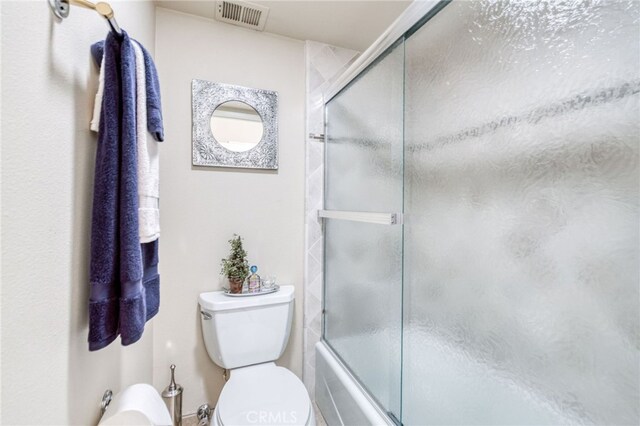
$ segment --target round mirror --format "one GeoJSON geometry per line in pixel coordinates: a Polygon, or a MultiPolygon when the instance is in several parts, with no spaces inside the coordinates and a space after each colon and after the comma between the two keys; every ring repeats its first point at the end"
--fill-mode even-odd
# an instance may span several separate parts
{"type": "Polygon", "coordinates": [[[212,114],[210,124],[212,133],[217,142],[221,144],[224,148],[237,152],[241,152],[250,150],[258,144],[262,138],[263,134],[263,125],[261,117],[253,107],[243,102],[237,101],[228,101],[219,105],[212,114]]]}

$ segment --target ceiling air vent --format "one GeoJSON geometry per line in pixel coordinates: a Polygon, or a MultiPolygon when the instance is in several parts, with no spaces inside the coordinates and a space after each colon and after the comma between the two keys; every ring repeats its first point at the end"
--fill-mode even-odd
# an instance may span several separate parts
{"type": "Polygon", "coordinates": [[[264,29],[269,8],[259,5],[243,1],[233,0],[218,0],[216,3],[216,9],[215,18],[220,21],[260,31],[264,29]]]}

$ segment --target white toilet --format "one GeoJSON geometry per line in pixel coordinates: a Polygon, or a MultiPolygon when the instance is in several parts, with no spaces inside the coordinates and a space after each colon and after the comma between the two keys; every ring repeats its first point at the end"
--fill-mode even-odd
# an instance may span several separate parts
{"type": "Polygon", "coordinates": [[[219,426],[264,425],[302,425],[315,426],[315,416],[309,396],[302,382],[290,371],[285,368],[276,366],[274,362],[281,356],[287,345],[293,317],[294,286],[281,286],[279,291],[270,294],[248,297],[230,297],[219,291],[200,294],[199,299],[203,335],[207,351],[214,363],[230,371],[230,377],[223,389],[214,411],[213,424],[219,426]]]}

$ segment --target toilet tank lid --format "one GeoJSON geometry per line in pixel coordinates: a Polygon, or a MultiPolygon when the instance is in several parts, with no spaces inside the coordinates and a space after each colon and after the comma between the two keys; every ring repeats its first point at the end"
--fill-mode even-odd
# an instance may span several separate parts
{"type": "Polygon", "coordinates": [[[290,285],[281,285],[277,292],[267,294],[248,297],[232,297],[225,295],[223,291],[206,292],[199,295],[199,304],[201,308],[210,311],[220,311],[238,309],[243,309],[251,307],[264,306],[291,302],[294,298],[294,286],[290,285]]]}

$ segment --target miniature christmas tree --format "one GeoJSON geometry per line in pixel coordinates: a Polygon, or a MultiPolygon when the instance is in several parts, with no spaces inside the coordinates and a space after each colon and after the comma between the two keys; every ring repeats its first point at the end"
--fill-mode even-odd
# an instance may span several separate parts
{"type": "Polygon", "coordinates": [[[228,258],[222,260],[222,268],[221,273],[225,275],[230,281],[230,293],[241,293],[244,280],[249,275],[249,265],[247,259],[247,254],[243,247],[241,236],[234,234],[234,238],[229,241],[231,247],[231,251],[228,258]]]}

